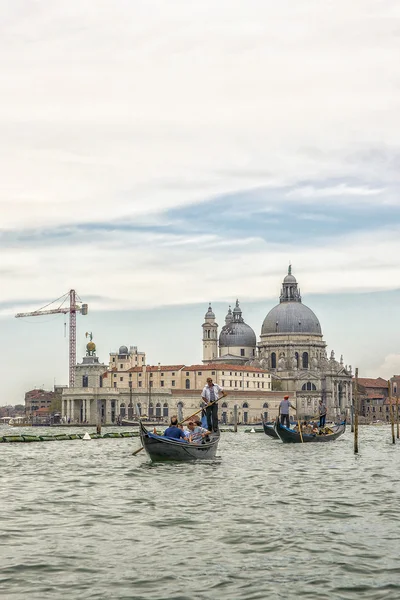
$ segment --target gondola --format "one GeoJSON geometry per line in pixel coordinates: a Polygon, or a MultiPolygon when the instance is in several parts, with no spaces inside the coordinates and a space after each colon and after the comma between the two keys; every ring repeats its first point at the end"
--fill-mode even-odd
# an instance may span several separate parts
{"type": "Polygon", "coordinates": [[[270,437],[275,439],[279,439],[279,437],[274,428],[274,423],[269,423],[263,420],[262,422],[265,434],[270,437]]]}
{"type": "Polygon", "coordinates": [[[211,460],[215,458],[220,438],[220,432],[210,434],[210,441],[199,444],[190,443],[161,436],[150,432],[145,428],[144,424],[140,421],[140,435],[142,444],[145,450],[152,461],[181,461],[204,460],[211,460]]]}
{"type": "MultiPolygon", "coordinates": [[[[340,437],[345,431],[346,425],[346,421],[344,421],[338,425],[336,425],[329,428],[334,432],[330,434],[310,434],[302,433],[303,443],[313,442],[328,442],[333,441],[340,437]]],[[[302,443],[300,433],[293,430],[289,429],[281,424],[278,418],[275,423],[275,431],[283,443],[302,443]]]]}

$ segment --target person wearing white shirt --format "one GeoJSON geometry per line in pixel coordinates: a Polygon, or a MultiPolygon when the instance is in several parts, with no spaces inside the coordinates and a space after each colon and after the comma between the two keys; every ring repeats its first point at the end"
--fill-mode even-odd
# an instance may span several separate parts
{"type": "Polygon", "coordinates": [[[214,384],[212,379],[210,376],[207,380],[207,385],[203,388],[202,395],[202,399],[206,405],[206,409],[207,425],[208,430],[216,432],[218,431],[218,405],[217,403],[220,398],[227,396],[227,394],[222,387],[217,384],[214,384]]]}

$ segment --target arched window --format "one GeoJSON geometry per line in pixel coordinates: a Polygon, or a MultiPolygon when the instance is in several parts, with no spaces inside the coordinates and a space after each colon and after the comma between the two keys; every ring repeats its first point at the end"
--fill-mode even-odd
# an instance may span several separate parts
{"type": "Polygon", "coordinates": [[[226,409],[228,405],[227,404],[226,402],[223,402],[221,406],[222,406],[223,409],[226,409]]]}
{"type": "Polygon", "coordinates": [[[154,406],[152,402],[150,402],[149,405],[149,417],[153,417],[154,415],[154,406]]]}
{"type": "Polygon", "coordinates": [[[245,402],[243,404],[243,409],[248,409],[248,404],[249,403],[245,402]]]}
{"type": "Polygon", "coordinates": [[[126,408],[125,403],[121,403],[120,408],[120,415],[121,417],[125,417],[126,413],[126,408]]]}
{"type": "Polygon", "coordinates": [[[162,404],[158,403],[156,405],[156,417],[161,417],[161,405],[162,404]]]}
{"type": "Polygon", "coordinates": [[[271,368],[274,369],[276,368],[276,353],[274,352],[272,353],[271,354],[271,368]]]}
{"type": "Polygon", "coordinates": [[[82,387],[88,387],[88,376],[86,375],[85,374],[82,378],[82,387]]]}
{"type": "Polygon", "coordinates": [[[168,417],[168,405],[169,404],[165,403],[163,405],[163,417],[168,417]]]}
{"type": "Polygon", "coordinates": [[[190,379],[186,379],[185,385],[186,389],[190,389],[190,379]]]}
{"type": "Polygon", "coordinates": [[[308,353],[306,352],[304,352],[302,356],[302,365],[303,369],[308,369],[309,359],[308,353]]]}
{"type": "Polygon", "coordinates": [[[302,391],[316,391],[316,385],[310,382],[306,382],[308,383],[304,383],[302,387],[302,391]]]}
{"type": "Polygon", "coordinates": [[[299,354],[300,353],[296,352],[295,353],[296,365],[298,369],[299,367],[299,354]]]}
{"type": "Polygon", "coordinates": [[[264,409],[267,409],[268,407],[268,403],[264,403],[263,406],[264,409]]]}

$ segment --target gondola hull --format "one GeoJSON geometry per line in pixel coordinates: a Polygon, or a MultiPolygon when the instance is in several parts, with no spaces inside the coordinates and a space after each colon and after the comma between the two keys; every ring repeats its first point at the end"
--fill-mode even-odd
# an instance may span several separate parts
{"type": "Polygon", "coordinates": [[[272,424],[268,423],[263,420],[263,422],[262,422],[265,434],[270,437],[275,439],[279,439],[279,437],[276,431],[275,432],[274,424],[272,424]]]}
{"type": "Polygon", "coordinates": [[[332,427],[333,433],[324,435],[314,434],[308,434],[302,433],[303,442],[299,433],[282,426],[278,419],[275,423],[275,431],[283,443],[323,443],[333,441],[339,438],[345,431],[346,421],[343,422],[339,425],[332,427]]]}
{"type": "Polygon", "coordinates": [[[142,422],[140,422],[140,435],[142,444],[146,452],[152,461],[182,461],[205,460],[212,460],[215,458],[220,437],[219,432],[210,436],[210,442],[206,442],[201,444],[197,444],[176,440],[153,434],[147,431],[142,422]]]}

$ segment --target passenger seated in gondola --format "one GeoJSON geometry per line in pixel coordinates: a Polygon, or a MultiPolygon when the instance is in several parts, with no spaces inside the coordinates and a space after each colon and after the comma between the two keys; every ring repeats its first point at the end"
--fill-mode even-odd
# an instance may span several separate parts
{"type": "Polygon", "coordinates": [[[185,437],[185,435],[183,431],[178,425],[178,421],[177,416],[172,416],[171,419],[170,425],[165,431],[163,436],[178,440],[181,439],[184,441],[187,441],[185,437]]]}
{"type": "Polygon", "coordinates": [[[312,428],[312,432],[313,434],[317,434],[319,433],[319,429],[316,423],[313,423],[312,428]]]}
{"type": "Polygon", "coordinates": [[[211,433],[206,429],[201,426],[201,422],[199,419],[196,423],[192,421],[188,423],[188,428],[190,432],[189,437],[189,441],[193,443],[199,443],[211,433]]]}

